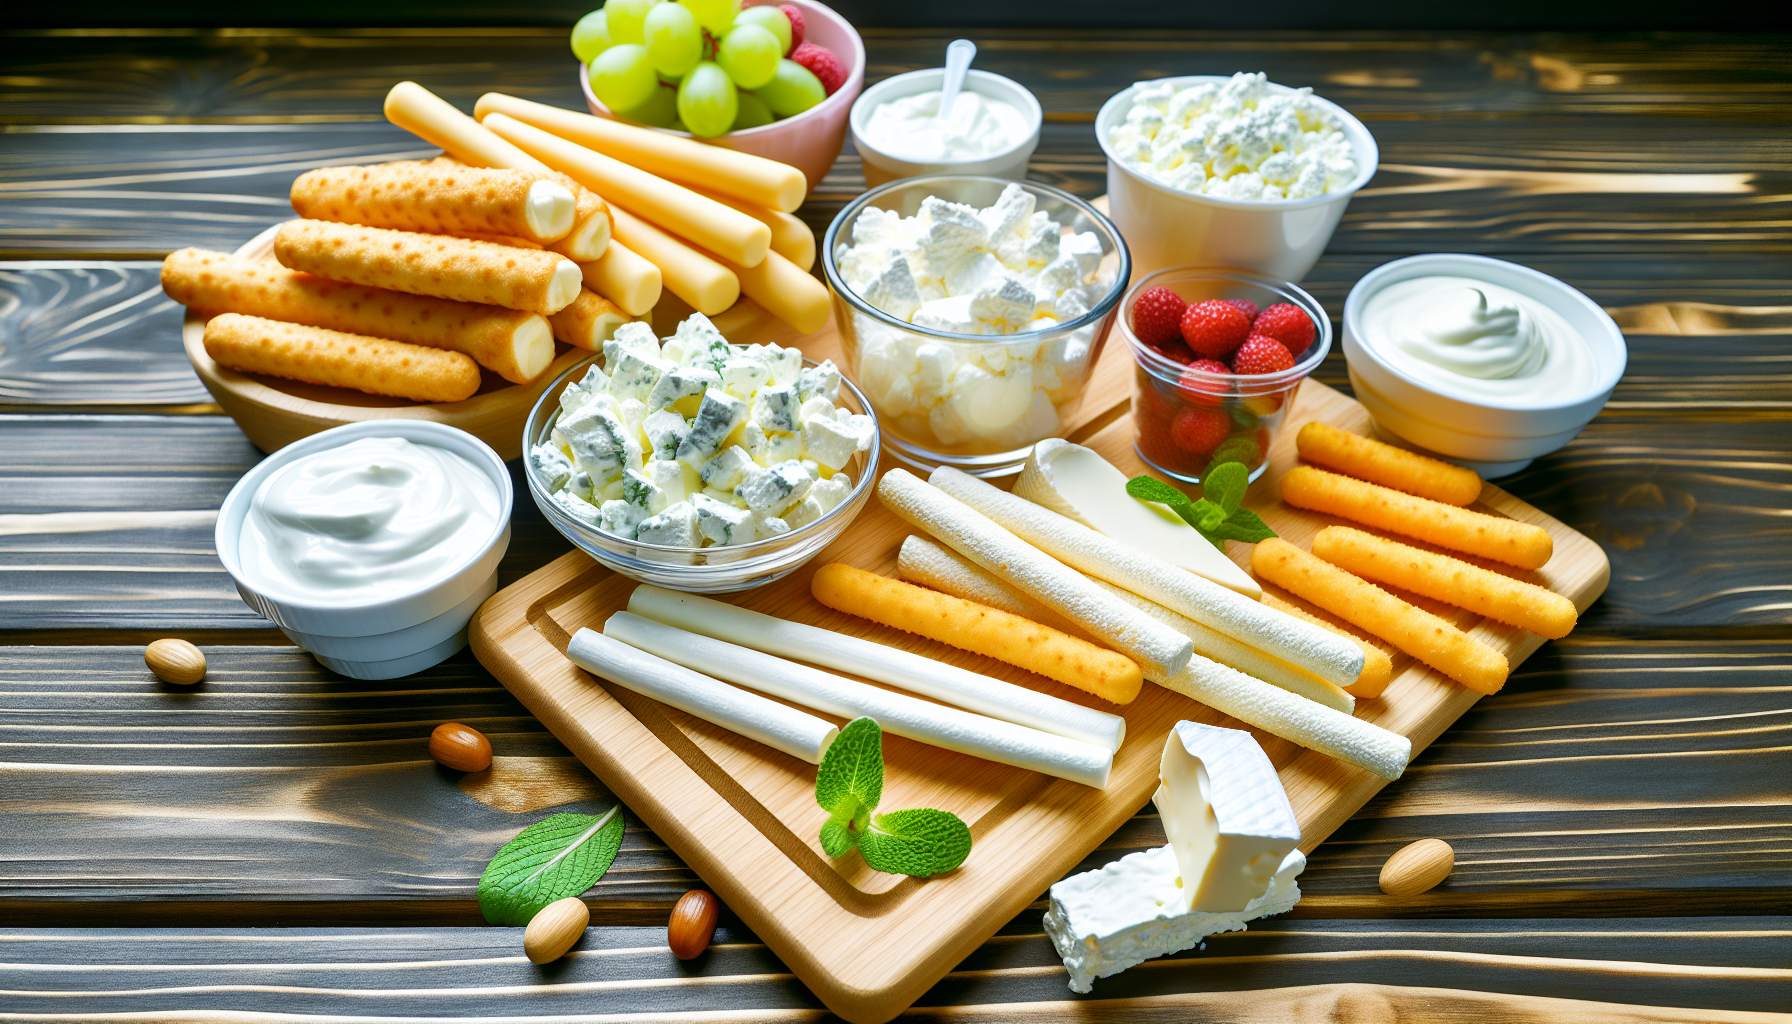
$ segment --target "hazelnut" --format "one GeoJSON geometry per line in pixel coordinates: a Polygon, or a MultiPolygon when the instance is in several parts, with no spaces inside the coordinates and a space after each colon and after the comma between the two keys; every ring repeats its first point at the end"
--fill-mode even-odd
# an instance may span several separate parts
{"type": "Polygon", "coordinates": [[[207,669],[205,655],[194,644],[182,639],[167,638],[155,641],[146,647],[144,657],[147,666],[162,681],[175,685],[188,686],[196,684],[203,680],[207,669]]]}
{"type": "Polygon", "coordinates": [[[719,912],[719,901],[709,892],[702,890],[691,890],[681,897],[671,912],[668,928],[668,945],[676,957],[685,960],[695,958],[709,946],[715,929],[719,912]]]}
{"type": "Polygon", "coordinates": [[[438,726],[432,732],[428,747],[430,755],[437,761],[448,768],[464,772],[483,771],[491,766],[493,756],[490,742],[478,731],[459,723],[449,722],[438,726]]]}

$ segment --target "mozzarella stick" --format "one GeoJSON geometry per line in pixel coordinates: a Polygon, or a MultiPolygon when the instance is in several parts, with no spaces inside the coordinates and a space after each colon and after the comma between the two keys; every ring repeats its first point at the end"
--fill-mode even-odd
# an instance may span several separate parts
{"type": "Polygon", "coordinates": [[[1297,466],[1282,477],[1280,494],[1285,502],[1296,507],[1326,513],[1451,549],[1528,569],[1537,569],[1547,563],[1553,552],[1553,543],[1548,533],[1537,526],[1452,506],[1307,466],[1297,466]]]}
{"type": "Polygon", "coordinates": [[[1322,529],[1312,541],[1313,554],[1353,574],[1451,604],[1553,640],[1566,636],[1576,625],[1577,611],[1572,601],[1546,589],[1443,555],[1429,552],[1346,527],[1332,526],[1322,529]]]}
{"type": "Polygon", "coordinates": [[[778,211],[789,212],[801,205],[810,187],[800,170],[776,161],[579,112],[567,110],[498,93],[486,93],[477,102],[474,115],[482,120],[493,113],[501,113],[659,176],[760,204],[778,211]]]}
{"type": "Polygon", "coordinates": [[[644,316],[659,302],[663,288],[663,276],[659,268],[619,242],[612,240],[601,259],[580,265],[583,281],[588,288],[609,299],[631,316],[644,316]]]}
{"type": "Polygon", "coordinates": [[[1305,460],[1346,475],[1453,506],[1467,506],[1477,500],[1483,485],[1481,478],[1472,470],[1421,455],[1314,420],[1303,425],[1296,437],[1298,454],[1305,460]]]}
{"type": "Polygon", "coordinates": [[[414,294],[551,314],[567,306],[578,296],[582,278],[579,266],[559,255],[452,237],[304,220],[285,223],[276,236],[273,253],[283,266],[332,280],[414,294]]]}
{"type": "Polygon", "coordinates": [[[811,591],[818,601],[831,608],[1019,667],[1119,704],[1131,703],[1144,681],[1137,664],[1122,655],[1010,613],[834,562],[822,567],[812,578],[811,591]]]}
{"type": "Polygon", "coordinates": [[[817,765],[839,731],[823,719],[689,669],[592,630],[582,627],[572,638],[566,650],[567,658],[582,669],[704,720],[817,765]]]}
{"type": "Polygon", "coordinates": [[[1077,522],[949,467],[941,467],[933,472],[930,481],[948,495],[975,509],[1023,540],[1074,569],[1122,588],[1338,686],[1354,683],[1361,671],[1363,657],[1359,648],[1328,632],[1284,615],[1234,591],[1112,539],[1077,522]]]}
{"type": "Polygon", "coordinates": [[[610,209],[600,196],[580,187],[576,192],[575,225],[564,238],[550,244],[548,248],[578,262],[588,262],[602,257],[613,237],[613,222],[610,209]]]}
{"type": "Polygon", "coordinates": [[[1344,687],[1345,691],[1360,699],[1371,699],[1381,695],[1392,680],[1391,658],[1385,650],[1337,626],[1271,594],[1265,593],[1263,599],[1265,604],[1285,613],[1336,633],[1355,643],[1363,650],[1365,658],[1364,669],[1355,683],[1344,687]]]}
{"type": "Polygon", "coordinates": [[[1193,652],[1192,641],[1104,592],[1085,577],[1018,538],[977,511],[902,469],[891,469],[878,482],[877,494],[884,505],[910,525],[933,535],[936,539],[1032,598],[1046,603],[1095,639],[1145,666],[1171,674],[1181,670],[1193,652]]]}
{"type": "Polygon", "coordinates": [[[554,338],[587,351],[600,351],[603,342],[611,338],[618,327],[632,319],[614,303],[588,289],[582,289],[579,297],[566,307],[549,318],[554,338]]]}
{"type": "Polygon", "coordinates": [[[643,617],[742,646],[887,683],[971,711],[1117,751],[1125,734],[1125,719],[935,660],[912,652],[814,626],[774,617],[708,598],[642,585],[631,593],[628,610],[643,617]]]}
{"type": "Polygon", "coordinates": [[[190,248],[178,251],[165,258],[161,273],[162,289],[174,300],[204,314],[235,313],[460,352],[513,383],[530,383],[549,367],[555,352],[549,324],[540,314],[415,295],[330,281],[273,264],[190,248]]]}
{"type": "Polygon", "coordinates": [[[754,268],[721,261],[737,278],[741,292],[804,335],[820,330],[826,323],[831,313],[831,299],[827,287],[818,279],[775,252],[768,252],[764,260],[754,268]]]}
{"type": "Polygon", "coordinates": [[[1105,748],[923,700],[694,633],[623,611],[614,614],[604,623],[604,634],[686,667],[829,714],[847,718],[868,717],[876,719],[883,730],[908,739],[1100,788],[1106,786],[1114,753],[1105,748]]]}
{"type": "Polygon", "coordinates": [[[1493,694],[1502,688],[1509,672],[1507,658],[1447,622],[1387,593],[1378,587],[1275,537],[1258,543],[1253,553],[1253,569],[1257,575],[1389,642],[1452,679],[1477,692],[1493,694]]]}
{"type": "Polygon", "coordinates": [[[431,161],[404,161],[373,165],[319,168],[298,176],[289,192],[294,211],[302,218],[433,233],[513,235],[541,244],[557,241],[573,229],[577,202],[572,192],[559,182],[526,171],[447,165],[431,161]]]}
{"type": "Polygon", "coordinates": [[[217,315],[207,322],[202,342],[210,358],[230,369],[426,402],[457,402],[471,397],[480,385],[480,373],[474,361],[464,354],[376,338],[231,313],[217,315]]]}
{"type": "Polygon", "coordinates": [[[717,315],[731,307],[740,295],[740,280],[727,267],[638,217],[619,207],[611,207],[612,222],[617,240],[659,268],[665,287],[698,311],[710,316],[717,315]]]}
{"type": "Polygon", "coordinates": [[[760,221],[770,229],[770,248],[792,262],[806,272],[812,269],[816,254],[816,244],[813,231],[804,221],[794,215],[733,197],[698,188],[692,190],[760,221]]]}

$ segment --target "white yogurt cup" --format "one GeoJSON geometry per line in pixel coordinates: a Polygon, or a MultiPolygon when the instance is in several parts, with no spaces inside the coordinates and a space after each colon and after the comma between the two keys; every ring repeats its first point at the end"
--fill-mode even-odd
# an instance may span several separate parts
{"type": "Polygon", "coordinates": [[[941,91],[945,68],[933,68],[904,73],[884,80],[863,91],[851,110],[849,121],[853,144],[861,156],[867,188],[875,188],[895,179],[940,173],[949,173],[1013,179],[1026,179],[1028,163],[1038,144],[1043,120],[1042,109],[1035,96],[1023,86],[1006,77],[975,69],[968,70],[963,89],[988,98],[1005,102],[1019,109],[1029,122],[1032,129],[1003,151],[982,159],[920,162],[899,157],[882,149],[865,133],[872,114],[879,105],[916,94],[941,91]]]}
{"type": "MultiPolygon", "coordinates": [[[[1366,127],[1343,108],[1316,96],[1314,100],[1340,121],[1360,171],[1344,189],[1305,199],[1275,200],[1240,200],[1186,192],[1147,178],[1116,158],[1108,140],[1109,130],[1124,121],[1133,104],[1137,84],[1108,99],[1094,122],[1097,139],[1108,159],[1108,213],[1127,241],[1138,276],[1169,266],[1210,266],[1248,270],[1297,284],[1323,253],[1352,195],[1368,182],[1378,166],[1379,149],[1366,127]]],[[[1203,83],[1226,84],[1232,77],[1196,75],[1152,80],[1153,85],[1168,83],[1179,88],[1203,83]]],[[[1292,93],[1294,89],[1270,82],[1272,93],[1292,93]]]]}
{"type": "Polygon", "coordinates": [[[1372,416],[1378,431],[1396,440],[1475,470],[1487,478],[1509,475],[1567,444],[1601,411],[1627,366],[1627,349],[1621,330],[1603,309],[1578,290],[1547,274],[1507,261],[1467,254],[1424,254],[1389,262],[1366,274],[1348,294],[1343,315],[1342,345],[1355,395],[1372,416]],[[1490,398],[1424,381],[1401,366],[1399,355],[1389,353],[1386,340],[1365,329],[1364,315],[1369,299],[1386,286],[1405,280],[1435,276],[1472,278],[1509,289],[1555,311],[1578,334],[1592,356],[1593,368],[1586,378],[1553,397],[1490,398]]]}

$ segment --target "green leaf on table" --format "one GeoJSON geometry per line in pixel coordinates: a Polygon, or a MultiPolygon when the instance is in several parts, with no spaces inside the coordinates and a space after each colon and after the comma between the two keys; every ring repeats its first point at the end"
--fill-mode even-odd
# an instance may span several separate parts
{"type": "Polygon", "coordinates": [[[477,899],[487,923],[494,925],[525,925],[544,907],[560,899],[585,893],[605,874],[618,853],[625,831],[620,804],[600,816],[563,813],[550,816],[528,827],[497,851],[478,882],[477,899]]]}
{"type": "Polygon", "coordinates": [[[858,845],[858,833],[854,832],[848,821],[840,818],[830,817],[821,828],[819,838],[824,851],[830,857],[838,858],[845,855],[858,845]]]}
{"type": "Polygon", "coordinates": [[[926,877],[955,869],[967,858],[972,846],[972,838],[967,825],[953,813],[932,809],[910,809],[876,815],[859,840],[859,850],[867,865],[878,871],[921,877],[926,877]]]}
{"type": "Polygon", "coordinates": [[[843,727],[825,754],[818,769],[815,793],[816,802],[833,817],[862,828],[881,798],[884,778],[884,765],[881,750],[881,730],[875,719],[856,718],[843,727]]]}

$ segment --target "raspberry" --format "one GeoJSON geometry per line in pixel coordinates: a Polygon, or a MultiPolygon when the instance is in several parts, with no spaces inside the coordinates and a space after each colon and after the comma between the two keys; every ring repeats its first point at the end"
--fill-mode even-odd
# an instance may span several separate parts
{"type": "Polygon", "coordinates": [[[1316,333],[1315,325],[1306,312],[1291,304],[1279,303],[1269,307],[1260,314],[1251,328],[1251,333],[1271,338],[1282,343],[1291,354],[1304,351],[1314,340],[1316,333]]]}
{"type": "Polygon", "coordinates": [[[1276,373],[1290,369],[1294,364],[1293,358],[1286,347],[1276,339],[1261,335],[1253,335],[1237,350],[1232,362],[1233,372],[1242,375],[1258,375],[1276,373]]]}
{"type": "Polygon", "coordinates": [[[1168,342],[1181,342],[1180,323],[1188,304],[1167,287],[1157,286],[1143,292],[1136,297],[1132,307],[1132,327],[1134,335],[1145,344],[1162,350],[1168,342]]]}
{"type": "Polygon", "coordinates": [[[1232,424],[1230,418],[1221,410],[1196,406],[1188,406],[1181,410],[1171,423],[1170,434],[1176,446],[1185,452],[1204,455],[1218,447],[1230,434],[1232,424]]]}
{"type": "Polygon", "coordinates": [[[846,81],[846,71],[840,59],[831,51],[817,44],[805,42],[793,48],[788,58],[812,72],[821,82],[827,95],[832,96],[846,81]]]}
{"type": "Polygon", "coordinates": [[[787,16],[791,23],[792,29],[792,51],[804,43],[806,34],[806,22],[802,11],[794,5],[788,4],[781,4],[778,9],[787,16]]]}
{"type": "Polygon", "coordinates": [[[1254,322],[1259,315],[1259,307],[1249,300],[1240,299],[1223,300],[1244,312],[1247,318],[1254,322]]]}
{"type": "MultiPolygon", "coordinates": [[[[1202,378],[1194,373],[1185,371],[1177,387],[1178,394],[1186,401],[1201,405],[1218,406],[1229,389],[1226,384],[1202,378]]],[[[1218,360],[1202,359],[1189,364],[1188,371],[1202,371],[1206,373],[1231,375],[1231,369],[1218,360]]]]}
{"type": "Polygon", "coordinates": [[[1181,334],[1191,350],[1200,357],[1219,360],[1225,359],[1245,340],[1250,331],[1250,323],[1243,312],[1229,303],[1218,300],[1208,300],[1189,306],[1180,323],[1181,334]]]}

